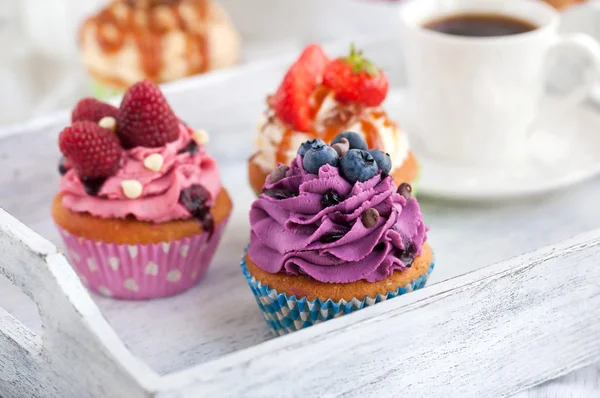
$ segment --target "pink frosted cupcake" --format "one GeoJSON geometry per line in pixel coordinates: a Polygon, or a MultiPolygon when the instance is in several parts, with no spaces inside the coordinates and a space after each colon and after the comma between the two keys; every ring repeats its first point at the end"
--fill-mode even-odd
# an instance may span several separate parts
{"type": "Polygon", "coordinates": [[[213,257],[230,214],[232,203],[220,180],[217,164],[203,149],[208,135],[202,131],[194,131],[178,120],[157,87],[148,80],[130,87],[118,109],[95,100],[81,100],[73,112],[72,125],[62,131],[59,142],[64,158],[59,168],[62,175],[59,192],[53,202],[52,213],[74,268],[90,289],[103,295],[116,298],[137,300],[171,296],[189,289],[202,279],[213,257]]]}

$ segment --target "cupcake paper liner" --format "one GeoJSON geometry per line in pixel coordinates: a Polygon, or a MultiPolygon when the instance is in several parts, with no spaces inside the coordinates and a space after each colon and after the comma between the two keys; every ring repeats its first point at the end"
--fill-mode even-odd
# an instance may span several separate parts
{"type": "Polygon", "coordinates": [[[227,222],[227,220],[216,225],[212,235],[206,232],[175,241],[152,244],[121,245],[99,241],[90,240],[73,235],[57,225],[72,265],[85,285],[91,290],[104,296],[129,300],[141,300],[172,296],[183,292],[191,288],[203,278],[209,266],[220,241],[227,222]]]}
{"type": "Polygon", "coordinates": [[[295,295],[289,296],[285,293],[278,293],[275,289],[271,289],[252,276],[247,267],[244,253],[241,263],[243,273],[267,324],[275,335],[284,335],[361,309],[375,304],[413,291],[424,287],[430,274],[434,270],[435,263],[431,263],[426,273],[415,279],[410,283],[394,291],[390,291],[385,295],[378,294],[375,298],[368,296],[361,300],[354,298],[350,301],[342,300],[335,302],[330,299],[325,302],[319,299],[309,300],[305,297],[297,299],[295,295]]]}

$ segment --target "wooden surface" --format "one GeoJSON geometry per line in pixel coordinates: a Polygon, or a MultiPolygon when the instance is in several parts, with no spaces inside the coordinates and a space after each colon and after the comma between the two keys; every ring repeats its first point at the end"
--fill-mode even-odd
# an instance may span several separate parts
{"type": "Polygon", "coordinates": [[[154,374],[147,366],[131,355],[92,301],[63,255],[58,252],[55,246],[0,209],[0,274],[4,276],[35,302],[44,328],[35,332],[0,308],[0,392],[3,397],[58,397],[62,396],[93,397],[112,395],[115,391],[112,386],[118,385],[124,395],[132,398],[145,396],[145,391],[152,386],[149,381],[154,374]],[[92,324],[95,333],[89,332],[92,324]]]}
{"type": "MultiPolygon", "coordinates": [[[[230,359],[219,359],[217,364],[230,364],[232,375],[254,375],[265,363],[248,368],[248,373],[236,373],[248,354],[272,350],[268,345],[256,345],[272,338],[239,270],[239,258],[248,238],[247,210],[253,197],[243,177],[243,159],[250,154],[250,143],[256,117],[263,107],[267,88],[275,86],[290,57],[283,56],[278,62],[252,64],[240,71],[225,71],[213,74],[211,79],[193,79],[185,85],[178,83],[168,87],[169,98],[180,116],[193,125],[207,129],[213,135],[210,149],[222,166],[223,178],[237,205],[224,242],[207,277],[198,287],[179,297],[147,303],[127,303],[93,297],[106,319],[133,354],[147,364],[150,369],[130,358],[123,347],[117,350],[137,371],[151,379],[154,372],[168,375],[169,386],[158,384],[166,396],[176,396],[172,386],[210,377],[215,382],[205,388],[222,388],[225,375],[220,368],[209,372],[210,361],[231,353],[230,359]],[[250,352],[234,352],[253,346],[250,352]],[[185,370],[198,364],[200,369],[185,370]],[[206,370],[206,377],[197,376],[206,370]]],[[[600,180],[595,180],[561,193],[519,201],[485,205],[422,201],[426,222],[433,228],[429,238],[438,258],[438,266],[432,275],[431,284],[452,278],[504,259],[557,242],[598,227],[600,216],[597,199],[600,194],[600,180]]],[[[495,286],[508,288],[527,276],[555,287],[568,274],[584,285],[579,291],[574,284],[561,305],[559,295],[552,300],[553,306],[539,307],[527,301],[521,290],[510,290],[544,331],[547,321],[556,326],[552,315],[561,314],[557,319],[575,321],[571,316],[584,306],[596,302],[597,274],[584,278],[577,273],[594,259],[596,245],[571,250],[569,258],[578,268],[574,271],[558,263],[563,245],[542,252],[547,261],[516,260],[464,277],[473,282],[480,277],[492,277],[489,283],[475,283],[464,289],[456,287],[453,281],[432,286],[405,299],[375,307],[375,312],[358,313],[354,320],[365,319],[356,336],[367,333],[379,315],[407,313],[411,308],[419,310],[399,327],[398,342],[390,352],[400,356],[411,321],[422,325],[423,320],[440,321],[426,316],[429,307],[445,306],[460,309],[459,303],[468,299],[493,313],[503,308],[518,319],[525,319],[509,304],[492,299],[495,286]],[[493,275],[508,265],[522,267],[524,273],[493,275]],[[460,300],[437,300],[445,289],[451,289],[460,300]],[[431,306],[419,308],[418,300],[430,300],[431,306]],[[549,251],[559,257],[548,257],[549,251]]],[[[49,216],[48,206],[57,186],[58,177],[54,165],[58,157],[56,137],[67,117],[63,114],[0,134],[0,205],[38,232],[59,244],[49,216]]],[[[504,347],[512,356],[503,358],[505,364],[514,366],[519,376],[505,375],[496,380],[509,383],[504,394],[562,374],[573,366],[589,363],[589,352],[598,356],[597,347],[578,334],[585,326],[598,339],[594,326],[568,322],[577,340],[564,340],[566,336],[535,335],[535,328],[525,329],[535,346],[517,345],[521,359],[505,337],[510,330],[517,341],[522,330],[509,328],[483,316],[479,325],[500,339],[496,348],[504,347]],[[583,348],[538,362],[535,357],[559,347],[558,343],[583,348]],[[544,367],[552,361],[560,364],[561,369],[544,367]]],[[[41,322],[35,307],[27,297],[18,293],[4,282],[0,287],[0,306],[16,316],[37,333],[41,333],[41,322]]],[[[387,67],[395,86],[402,84],[397,53],[388,50],[397,45],[392,41],[364,45],[374,58],[387,67]]],[[[484,355],[483,348],[491,347],[484,332],[484,346],[471,347],[462,335],[444,358],[450,369],[442,376],[463,375],[468,362],[458,364],[449,352],[466,353],[470,359],[484,355]]],[[[2,325],[10,325],[13,335],[22,335],[20,342],[34,352],[40,349],[40,341],[1,312],[2,325]]],[[[78,284],[72,294],[83,299],[85,311],[101,324],[113,344],[120,345],[78,284]]],[[[303,334],[284,340],[270,340],[285,358],[288,344],[297,349],[303,334]]],[[[0,357],[0,381],[20,370],[18,366],[7,369],[7,354],[0,357]]],[[[352,321],[350,317],[340,323],[324,324],[323,333],[344,328],[352,321]]],[[[370,354],[374,358],[381,355],[392,363],[392,357],[385,356],[381,347],[370,354]]],[[[453,322],[438,327],[450,333],[459,324],[453,322]]],[[[599,394],[597,385],[589,384],[586,391],[599,394]]],[[[377,369],[363,377],[382,377],[377,369]]],[[[587,368],[581,374],[593,374],[598,368],[587,368]]],[[[541,286],[532,284],[539,300],[541,286]]],[[[400,380],[397,369],[389,380],[400,380]]],[[[65,322],[77,322],[65,312],[65,322]]],[[[122,375],[121,385],[126,388],[128,378],[122,375]]],[[[547,384],[538,391],[549,391],[553,384],[547,384]]],[[[88,324],[75,333],[85,335],[88,324]]],[[[314,373],[314,380],[328,381],[314,373]]],[[[423,340],[429,333],[422,332],[418,337],[423,340]]],[[[49,300],[46,308],[51,310],[53,301],[49,300]]],[[[474,321],[456,316],[469,324],[474,321]]],[[[411,338],[411,347],[419,349],[411,338]]],[[[111,364],[111,352],[106,363],[111,364]]]]}
{"type": "Polygon", "coordinates": [[[162,378],[132,357],[105,322],[60,254],[51,245],[5,213],[0,212],[0,252],[5,254],[0,261],[0,270],[36,301],[45,327],[41,339],[4,313],[0,314],[1,369],[0,386],[7,396],[85,396],[178,397],[217,396],[222,397],[307,396],[316,391],[322,396],[374,397],[400,391],[409,396],[447,396],[449,389],[463,397],[502,396],[514,393],[592,362],[600,355],[600,279],[600,230],[436,284],[430,287],[311,328],[255,346],[162,378]]]}
{"type": "Polygon", "coordinates": [[[397,301],[391,300],[324,324],[319,328],[310,328],[249,349],[182,373],[167,377],[172,388],[157,395],[166,398],[193,396],[245,397],[271,396],[275,390],[282,396],[310,396],[316,391],[322,396],[365,397],[395,396],[420,397],[426,396],[497,397],[511,394],[567,371],[573,366],[589,363],[597,359],[600,352],[600,273],[600,230],[564,242],[412,293],[397,301]],[[563,272],[566,263],[571,265],[569,272],[563,272]],[[192,379],[196,383],[181,390],[192,379]]]}

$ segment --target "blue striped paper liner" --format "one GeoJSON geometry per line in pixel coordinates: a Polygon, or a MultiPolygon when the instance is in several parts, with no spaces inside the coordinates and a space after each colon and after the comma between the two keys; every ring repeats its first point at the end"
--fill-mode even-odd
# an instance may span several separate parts
{"type": "Polygon", "coordinates": [[[246,253],[244,253],[240,266],[266,322],[275,335],[284,335],[361,309],[392,298],[423,288],[435,265],[433,261],[426,272],[403,287],[398,287],[396,291],[390,291],[385,295],[378,294],[375,298],[368,296],[362,300],[354,298],[349,302],[342,300],[335,302],[330,299],[324,302],[319,299],[309,300],[305,297],[299,299],[294,295],[289,297],[284,293],[278,293],[275,289],[271,289],[251,275],[246,265],[246,253]]]}

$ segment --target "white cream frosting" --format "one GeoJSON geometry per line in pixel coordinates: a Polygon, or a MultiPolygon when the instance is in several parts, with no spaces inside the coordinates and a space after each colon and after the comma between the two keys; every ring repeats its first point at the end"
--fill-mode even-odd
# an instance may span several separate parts
{"type": "MultiPolygon", "coordinates": [[[[255,146],[257,150],[253,160],[266,173],[270,173],[277,165],[277,150],[288,127],[276,117],[270,119],[263,113],[257,125],[257,133],[255,137],[255,146]]],[[[381,112],[381,108],[377,107],[364,109],[365,119],[373,125],[377,130],[383,146],[383,151],[388,153],[392,159],[393,171],[402,166],[409,153],[409,144],[407,136],[396,124],[386,125],[386,117],[375,117],[374,113],[381,112]]],[[[294,159],[301,144],[310,139],[314,138],[312,135],[298,131],[294,131],[286,156],[285,163],[289,164],[294,159]]],[[[316,125],[322,124],[327,114],[336,108],[338,104],[330,94],[323,102],[316,116],[316,125]]],[[[346,127],[344,131],[353,131],[366,138],[360,120],[346,127]]]]}

